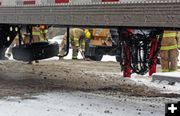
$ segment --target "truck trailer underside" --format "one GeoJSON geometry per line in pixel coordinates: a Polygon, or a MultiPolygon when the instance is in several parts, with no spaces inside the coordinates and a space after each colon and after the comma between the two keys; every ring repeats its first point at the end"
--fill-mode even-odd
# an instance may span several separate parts
{"type": "MultiPolygon", "coordinates": [[[[32,26],[41,25],[53,26],[58,27],[66,27],[68,32],[70,28],[78,27],[95,28],[112,28],[117,29],[118,35],[119,33],[119,38],[127,38],[134,37],[130,35],[120,36],[124,34],[124,30],[131,29],[144,29],[157,30],[151,34],[150,38],[156,39],[156,34],[162,36],[163,30],[167,29],[174,30],[178,30],[180,27],[180,0],[158,1],[144,1],[140,1],[126,2],[114,2],[102,3],[102,2],[83,4],[79,3],[73,4],[69,3],[65,4],[58,4],[36,5],[30,5],[8,6],[0,6],[0,27],[1,38],[0,45],[1,59],[3,59],[4,52],[11,43],[16,35],[20,35],[20,30],[21,32],[22,27],[30,27],[29,31],[30,31],[31,35],[30,40],[32,37],[32,26]]],[[[153,62],[152,59],[158,54],[156,53],[150,57],[145,56],[144,59],[149,57],[152,60],[145,62],[142,67],[148,69],[145,64],[148,62],[153,62]]],[[[42,49],[37,56],[40,57],[45,58],[43,55],[45,49],[42,49]]],[[[145,71],[137,70],[141,73],[144,74],[145,71]]],[[[157,53],[158,48],[156,50],[152,51],[157,53]]],[[[21,43],[21,39],[19,39],[19,43],[21,43]]],[[[35,58],[30,60],[36,60],[35,58]]],[[[69,47],[67,44],[67,48],[69,47]]],[[[21,48],[24,46],[20,46],[21,48]]],[[[33,50],[32,52],[37,50],[33,50]]],[[[126,54],[127,52],[123,53],[126,54]]]]}
{"type": "Polygon", "coordinates": [[[169,28],[174,29],[180,27],[180,1],[174,1],[157,1],[151,2],[153,1],[142,2],[122,3],[118,2],[108,3],[99,3],[79,4],[75,5],[71,4],[46,5],[36,5],[8,6],[4,6],[0,7],[0,24],[44,24],[61,26],[68,27],[106,27],[141,27],[145,28],[149,27],[149,28],[153,27],[160,28],[169,28]]]}

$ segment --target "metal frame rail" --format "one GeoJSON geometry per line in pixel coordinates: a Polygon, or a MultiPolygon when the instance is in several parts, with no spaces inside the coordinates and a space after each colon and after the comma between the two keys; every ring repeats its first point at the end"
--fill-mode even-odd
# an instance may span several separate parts
{"type": "Polygon", "coordinates": [[[143,3],[119,3],[99,4],[77,5],[58,5],[36,6],[18,6],[0,7],[0,24],[45,24],[61,26],[68,27],[78,26],[97,27],[147,27],[170,28],[180,28],[180,2],[174,1],[175,2],[143,3]]]}

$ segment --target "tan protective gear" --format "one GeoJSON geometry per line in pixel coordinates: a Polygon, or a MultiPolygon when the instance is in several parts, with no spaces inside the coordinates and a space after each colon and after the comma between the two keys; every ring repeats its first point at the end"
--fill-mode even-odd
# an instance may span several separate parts
{"type": "MultiPolygon", "coordinates": [[[[39,27],[33,27],[32,30],[32,34],[33,38],[32,39],[32,43],[39,42],[48,41],[47,34],[47,29],[44,30],[43,28],[43,30],[39,27]]],[[[30,39],[29,36],[30,38],[30,34],[23,34],[25,35],[24,40],[24,44],[28,44],[30,39]]]]}
{"type": "Polygon", "coordinates": [[[176,71],[177,69],[177,64],[179,52],[178,51],[178,43],[177,32],[175,31],[164,31],[163,37],[161,43],[160,53],[161,61],[162,72],[167,72],[176,71]]]}
{"type": "Polygon", "coordinates": [[[178,44],[177,45],[180,50],[180,31],[178,31],[177,34],[177,42],[178,44]]]}
{"type": "Polygon", "coordinates": [[[40,40],[48,41],[48,29],[44,29],[42,30],[41,31],[41,35],[43,39],[40,40]]]}
{"type": "Polygon", "coordinates": [[[177,64],[178,56],[179,54],[177,49],[173,49],[171,50],[165,51],[165,50],[160,52],[161,62],[162,71],[164,72],[175,71],[177,70],[177,64]]]}
{"type": "MultiPolygon", "coordinates": [[[[41,42],[48,41],[47,34],[47,30],[41,27],[33,27],[32,30],[32,34],[33,38],[32,39],[32,43],[41,42]]],[[[30,34],[23,34],[25,35],[24,39],[23,43],[24,41],[24,44],[31,44],[29,43],[30,41],[30,34]]],[[[39,61],[37,60],[35,60],[35,63],[39,63],[39,61]]],[[[32,64],[33,61],[29,61],[29,64],[32,64]]]]}
{"type": "MultiPolygon", "coordinates": [[[[74,28],[70,29],[69,41],[71,45],[73,50],[72,57],[73,59],[77,59],[79,49],[81,49],[84,53],[85,49],[85,44],[86,40],[85,38],[85,34],[83,30],[79,28],[74,28]]],[[[67,33],[65,33],[64,36],[63,40],[60,46],[61,49],[60,54],[62,56],[64,55],[65,49],[67,42],[66,43],[67,33]]]]}

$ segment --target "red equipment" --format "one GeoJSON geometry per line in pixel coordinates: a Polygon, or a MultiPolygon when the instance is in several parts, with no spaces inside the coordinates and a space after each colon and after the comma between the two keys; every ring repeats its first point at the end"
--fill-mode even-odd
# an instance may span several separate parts
{"type": "Polygon", "coordinates": [[[34,0],[27,0],[23,1],[24,6],[25,5],[32,4],[36,4],[36,1],[34,0]]]}
{"type": "MultiPolygon", "coordinates": [[[[125,77],[129,77],[130,79],[131,75],[131,71],[132,73],[131,66],[131,54],[130,47],[127,45],[125,45],[124,48],[125,60],[124,65],[124,69],[123,76],[125,77]]],[[[135,31],[132,29],[128,29],[128,30],[129,33],[133,33],[135,31]]]]}
{"type": "Polygon", "coordinates": [[[69,0],[55,0],[55,3],[69,3],[69,0]]]}
{"type": "Polygon", "coordinates": [[[102,0],[102,2],[118,2],[120,0],[102,0]]]}
{"type": "Polygon", "coordinates": [[[152,65],[149,69],[149,76],[152,76],[153,73],[156,73],[156,66],[157,62],[156,64],[157,60],[157,56],[154,57],[153,55],[153,53],[157,50],[158,46],[158,42],[156,38],[152,38],[151,41],[151,46],[150,55],[150,59],[154,60],[152,61],[152,65]],[[153,56],[154,58],[152,59],[153,56]]]}
{"type": "Polygon", "coordinates": [[[123,46],[125,47],[124,53],[126,57],[124,65],[124,69],[123,76],[126,77],[131,77],[131,54],[130,47],[127,45],[123,46]]]}

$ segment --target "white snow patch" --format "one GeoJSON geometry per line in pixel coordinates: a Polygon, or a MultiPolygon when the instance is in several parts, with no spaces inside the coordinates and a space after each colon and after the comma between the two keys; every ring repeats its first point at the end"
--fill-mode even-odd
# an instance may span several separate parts
{"type": "MultiPolygon", "coordinates": [[[[145,84],[146,86],[158,88],[157,89],[164,93],[175,93],[180,94],[180,83],[175,83],[175,85],[171,85],[167,84],[170,82],[164,81],[160,82],[158,81],[152,82],[152,77],[146,76],[149,74],[144,75],[132,74],[132,78],[129,78],[132,80],[138,83],[145,84]]],[[[180,72],[177,72],[177,76],[179,73],[180,72]]],[[[176,73],[173,74],[176,76],[176,73]]]]}
{"type": "Polygon", "coordinates": [[[171,77],[179,77],[180,79],[180,72],[159,72],[152,75],[159,75],[171,77]]]}
{"type": "Polygon", "coordinates": [[[111,61],[116,62],[116,57],[114,56],[104,55],[101,61],[106,62],[111,61]]]}
{"type": "Polygon", "coordinates": [[[35,96],[36,99],[25,99],[23,100],[17,97],[13,98],[9,98],[0,100],[0,115],[3,116],[56,116],[139,116],[139,112],[144,116],[163,116],[164,114],[164,104],[159,104],[155,105],[159,107],[158,110],[155,108],[149,107],[149,102],[143,103],[135,101],[124,101],[124,97],[123,100],[116,99],[112,97],[107,97],[88,93],[78,92],[61,92],[59,93],[48,93],[43,95],[35,96]],[[137,111],[137,109],[141,109],[141,111],[137,111]],[[158,106],[163,106],[161,107],[158,106]]]}
{"type": "MultiPolygon", "coordinates": [[[[116,60],[115,56],[103,55],[103,57],[101,61],[106,62],[113,61],[111,62],[116,62],[116,60]]],[[[72,59],[72,49],[69,49],[69,52],[67,56],[63,57],[63,59],[67,59],[68,60],[72,59]]],[[[59,57],[51,57],[53,58],[45,59],[46,60],[59,60],[59,57]]],[[[77,58],[79,59],[83,59],[83,58],[80,52],[79,51],[77,58]]]]}

